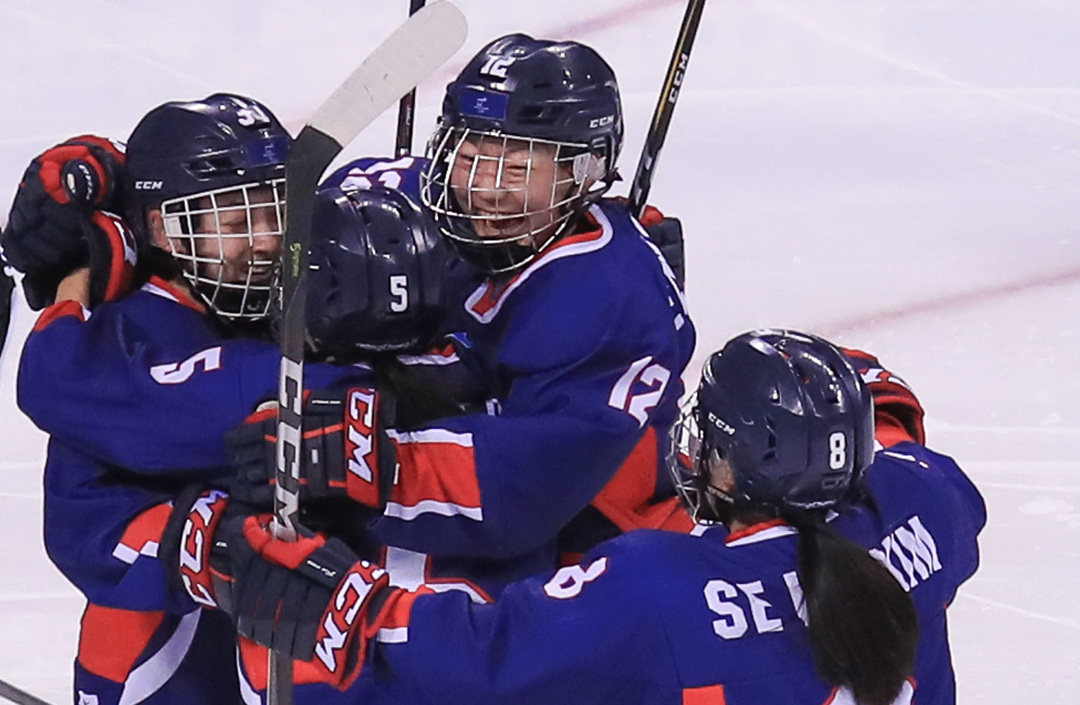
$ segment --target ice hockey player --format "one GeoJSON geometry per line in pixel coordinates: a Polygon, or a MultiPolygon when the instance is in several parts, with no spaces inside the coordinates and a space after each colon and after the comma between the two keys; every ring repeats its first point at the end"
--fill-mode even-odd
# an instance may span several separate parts
{"type": "MultiPolygon", "coordinates": [[[[301,486],[301,503],[318,499],[319,491],[346,495],[380,513],[367,527],[370,538],[387,547],[382,557],[396,585],[411,587],[423,582],[466,592],[476,602],[492,600],[508,581],[552,567],[611,536],[639,526],[690,529],[663,465],[662,449],[682,390],[680,376],[693,348],[694,334],[671,270],[621,202],[601,197],[615,176],[614,163],[622,143],[621,108],[614,73],[592,49],[578,43],[539,41],[515,34],[487,45],[448,87],[439,129],[430,142],[430,159],[359,160],[340,169],[323,183],[351,192],[386,185],[423,200],[464,259],[448,281],[456,353],[488,390],[488,413],[458,414],[403,428],[386,424],[378,412],[324,418],[327,429],[347,428],[346,467],[334,472],[322,467],[313,475],[342,477],[339,483],[310,482],[301,486]],[[477,223],[494,222],[501,235],[494,243],[463,242],[474,221],[448,210],[456,203],[475,203],[477,223]],[[474,175],[451,200],[439,202],[440,183],[458,183],[440,168],[474,175]],[[506,114],[484,116],[472,99],[484,91],[507,104],[506,114]],[[471,144],[506,146],[505,158],[473,159],[467,150],[471,144]]],[[[383,408],[384,394],[348,391],[346,408],[361,412],[383,408]]],[[[269,478],[273,463],[265,431],[255,424],[253,437],[264,445],[262,478],[269,478]]],[[[242,469],[243,477],[258,478],[257,460],[242,469]]]]}
{"type": "MultiPolygon", "coordinates": [[[[168,103],[149,112],[130,135],[128,155],[106,139],[83,135],[47,151],[30,163],[2,238],[7,260],[24,273],[22,284],[32,308],[46,308],[24,347],[19,382],[19,404],[51,436],[45,478],[45,543],[51,559],[87,598],[75,668],[75,700],[82,702],[238,702],[234,638],[231,623],[164,589],[166,579],[155,553],[167,513],[158,508],[194,478],[175,458],[166,466],[140,463],[149,434],[129,434],[121,410],[134,406],[142,391],[118,384],[117,369],[140,365],[144,387],[174,386],[190,369],[170,363],[207,349],[236,325],[251,333],[267,322],[280,243],[284,161],[291,138],[265,106],[240,96],[217,93],[201,101],[168,103]],[[115,341],[116,350],[104,355],[86,342],[115,341]],[[120,448],[130,455],[119,465],[108,454],[120,448]],[[90,184],[90,191],[72,194],[64,186],[90,184]],[[139,344],[147,336],[157,347],[139,344]]],[[[213,421],[225,426],[245,417],[252,402],[233,389],[184,417],[182,408],[161,405],[134,409],[149,424],[177,424],[192,432],[213,421]]],[[[202,369],[220,367],[221,359],[200,358],[202,369]]]]}
{"type": "MultiPolygon", "coordinates": [[[[439,124],[429,142],[428,159],[361,159],[338,170],[325,181],[349,191],[382,184],[420,197],[464,260],[453,278],[451,318],[446,329],[455,333],[458,354],[489,391],[489,411],[441,419],[401,434],[376,449],[383,465],[400,467],[398,484],[374,482],[365,501],[383,511],[371,534],[387,545],[411,550],[391,556],[399,576],[406,560],[414,563],[413,582],[446,576],[422,554],[505,558],[552,550],[574,555],[621,531],[644,526],[690,528],[663,469],[662,443],[676,416],[682,373],[694,346],[694,331],[672,272],[622,201],[602,197],[617,177],[616,161],[623,142],[621,104],[614,72],[593,49],[577,42],[545,41],[515,33],[492,41],[477,54],[447,88],[439,124]]],[[[659,222],[659,213],[651,209],[646,222],[659,222]]]]}
{"type": "MultiPolygon", "coordinates": [[[[256,403],[275,396],[279,349],[273,344],[248,338],[223,338],[211,312],[180,304],[186,284],[154,277],[138,292],[95,309],[92,317],[74,313],[50,317],[50,311],[70,307],[79,312],[88,304],[87,275],[82,271],[60,281],[58,302],[43,314],[43,323],[31,336],[21,372],[24,398],[40,426],[64,421],[45,403],[52,388],[67,389],[89,414],[107,415],[98,444],[82,439],[95,454],[79,453],[53,436],[46,475],[47,543],[53,560],[91,598],[81,642],[95,651],[79,654],[77,690],[104,703],[137,695],[151,702],[171,702],[182,692],[184,702],[237,702],[235,630],[225,614],[200,609],[213,601],[197,582],[180,589],[178,563],[190,569],[206,534],[188,520],[225,509],[223,488],[232,472],[223,455],[222,430],[236,424],[256,403]],[[199,423],[221,424],[202,451],[178,443],[170,447],[173,457],[123,441],[146,432],[135,426],[179,410],[194,416],[200,403],[206,406],[202,417],[170,419],[184,431],[199,423]],[[151,646],[139,654],[139,642],[116,641],[116,634],[131,624],[144,629],[151,646]],[[184,468],[176,453],[192,453],[199,464],[184,468]],[[161,306],[157,300],[168,284],[176,285],[161,306]],[[124,682],[117,681],[125,664],[131,671],[124,682]]],[[[349,197],[331,188],[317,196],[316,221],[319,235],[312,246],[311,301],[319,305],[308,326],[317,354],[351,363],[364,354],[426,350],[441,317],[440,285],[446,249],[419,209],[399,193],[375,188],[349,197]],[[391,310],[395,294],[408,299],[408,307],[391,310]]],[[[219,203],[229,202],[229,185],[246,190],[255,184],[278,185],[285,154],[265,176],[243,160],[248,153],[262,154],[256,132],[239,130],[229,110],[208,101],[168,104],[150,113],[131,136],[125,174],[130,183],[216,160],[220,172],[198,172],[219,203]],[[162,140],[163,123],[173,125],[172,140],[162,140]]],[[[212,212],[194,193],[177,212],[194,214],[180,229],[188,246],[222,222],[223,237],[249,231],[280,236],[280,204],[265,218],[212,212]]],[[[317,383],[372,383],[370,369],[313,364],[306,372],[317,383]]],[[[253,312],[226,309],[249,337],[269,321],[262,306],[253,312]]],[[[244,677],[254,679],[267,663],[264,649],[245,645],[244,677]]],[[[233,248],[216,269],[248,276],[243,248],[233,248]]],[[[172,180],[160,179],[182,193],[194,188],[174,173],[172,180]]],[[[56,434],[66,439],[86,430],[59,423],[56,434]]],[[[192,284],[207,278],[205,269],[192,269],[192,284]]],[[[227,300],[252,303],[250,292],[227,300]]],[[[258,194],[236,200],[261,204],[258,194]]],[[[319,526],[333,525],[318,514],[319,526]]]]}
{"type": "Polygon", "coordinates": [[[356,702],[465,703],[847,703],[864,705],[953,704],[955,693],[944,610],[978,566],[977,535],[985,522],[985,506],[976,488],[950,459],[921,445],[921,408],[912,394],[865,352],[847,356],[821,338],[788,331],[756,331],[736,338],[708,359],[699,389],[674,432],[669,464],[688,508],[704,523],[695,535],[642,530],[612,540],[589,552],[581,563],[507,587],[495,604],[478,605],[429,585],[410,592],[391,586],[381,566],[353,559],[340,542],[313,534],[292,545],[273,540],[258,516],[230,523],[234,609],[241,632],[312,661],[356,702]],[[873,453],[875,411],[893,445],[873,453]]]}

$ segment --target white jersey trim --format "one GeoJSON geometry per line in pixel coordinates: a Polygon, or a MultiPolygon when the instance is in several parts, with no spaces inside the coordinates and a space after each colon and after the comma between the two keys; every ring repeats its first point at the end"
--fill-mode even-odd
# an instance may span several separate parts
{"type": "Polygon", "coordinates": [[[407,643],[408,639],[408,627],[399,627],[397,628],[382,628],[378,630],[376,637],[377,642],[391,644],[407,643]]]}
{"type": "Polygon", "coordinates": [[[446,366],[457,363],[460,359],[456,352],[449,355],[432,354],[416,355],[399,355],[397,358],[401,363],[408,366],[415,365],[438,366],[446,366]]]}
{"type": "Polygon", "coordinates": [[[465,310],[482,324],[490,323],[498,314],[508,297],[537,271],[545,265],[563,258],[588,253],[601,249],[609,243],[613,236],[613,228],[607,216],[597,204],[588,209],[600,226],[601,235],[597,238],[578,243],[559,246],[544,252],[518,275],[500,295],[492,308],[482,314],[475,311],[474,307],[483,297],[488,287],[487,281],[476,289],[465,302],[465,310]]]}
{"type": "Polygon", "coordinates": [[[168,291],[150,282],[145,282],[141,288],[145,292],[165,298],[175,302],[180,303],[179,299],[174,295],[168,291]]]}
{"type": "Polygon", "coordinates": [[[146,541],[138,551],[133,548],[122,543],[116,545],[112,553],[114,557],[129,565],[134,564],[140,555],[156,558],[158,554],[159,544],[154,541],[146,541]]]}
{"type": "Polygon", "coordinates": [[[236,663],[241,699],[245,705],[262,705],[260,697],[248,680],[244,669],[241,662],[239,647],[237,645],[236,654],[236,663]]]}
{"type": "Polygon", "coordinates": [[[387,502],[384,512],[384,516],[396,518],[407,521],[411,521],[424,514],[433,514],[450,517],[455,516],[462,516],[477,521],[483,521],[482,507],[469,507],[457,504],[432,500],[423,500],[414,505],[405,505],[394,502],[387,502]]]}
{"type": "Polygon", "coordinates": [[[441,593],[453,591],[459,591],[467,594],[472,602],[478,604],[486,604],[489,602],[476,590],[465,583],[427,583],[425,586],[435,592],[441,593]]]}
{"type": "Polygon", "coordinates": [[[400,444],[408,444],[443,443],[456,445],[467,448],[473,447],[473,438],[471,433],[458,433],[444,429],[434,428],[408,432],[403,432],[387,429],[387,436],[400,444]]]}
{"type": "Polygon", "coordinates": [[[798,533],[797,529],[788,525],[781,525],[767,528],[747,536],[730,541],[726,545],[729,547],[735,547],[753,544],[773,539],[798,533]]]}
{"type": "Polygon", "coordinates": [[[176,629],[164,645],[156,653],[130,673],[125,682],[118,705],[134,705],[149,697],[163,686],[176,672],[187,653],[193,640],[202,610],[197,609],[183,616],[177,625],[176,629]]]}

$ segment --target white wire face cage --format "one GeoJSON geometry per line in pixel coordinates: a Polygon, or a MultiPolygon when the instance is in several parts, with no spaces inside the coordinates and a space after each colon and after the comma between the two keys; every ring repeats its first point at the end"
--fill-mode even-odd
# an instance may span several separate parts
{"type": "Polygon", "coordinates": [[[676,490],[695,523],[717,523],[716,502],[730,504],[733,500],[732,496],[717,489],[713,484],[716,480],[734,482],[730,465],[722,461],[718,451],[705,442],[703,430],[698,420],[699,410],[696,392],[681,406],[679,415],[669,432],[669,441],[666,458],[666,465],[673,479],[676,490]]]}
{"type": "Polygon", "coordinates": [[[588,145],[520,137],[462,127],[443,126],[436,131],[428,144],[429,166],[421,175],[421,201],[439,217],[443,233],[476,265],[491,273],[511,271],[531,261],[565,229],[575,211],[591,197],[600,195],[607,188],[605,159],[589,151],[588,145]]]}
{"type": "Polygon", "coordinates": [[[666,459],[666,464],[674,483],[675,489],[694,520],[698,522],[702,501],[700,483],[700,455],[703,446],[700,427],[697,421],[697,399],[695,393],[680,408],[679,416],[669,431],[669,441],[666,459]]]}
{"type": "Polygon", "coordinates": [[[275,179],[212,190],[163,201],[160,208],[171,254],[181,265],[184,275],[217,314],[226,319],[257,320],[269,316],[278,288],[280,252],[285,222],[285,179],[275,179]]]}

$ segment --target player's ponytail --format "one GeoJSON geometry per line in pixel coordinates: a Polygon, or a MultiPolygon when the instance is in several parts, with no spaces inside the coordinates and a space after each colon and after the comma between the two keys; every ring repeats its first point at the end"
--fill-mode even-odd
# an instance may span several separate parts
{"type": "Polygon", "coordinates": [[[849,687],[859,705],[888,705],[898,696],[907,676],[912,673],[918,636],[917,613],[912,600],[886,568],[871,556],[866,549],[840,535],[815,515],[797,511],[783,517],[799,530],[798,573],[803,592],[809,631],[816,667],[820,676],[831,685],[849,687]]]}

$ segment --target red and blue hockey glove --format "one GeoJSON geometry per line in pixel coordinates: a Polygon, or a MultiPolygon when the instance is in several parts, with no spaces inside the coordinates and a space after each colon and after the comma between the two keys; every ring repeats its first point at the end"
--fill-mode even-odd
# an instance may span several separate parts
{"type": "MultiPolygon", "coordinates": [[[[346,391],[314,390],[305,398],[300,469],[300,501],[333,497],[348,497],[366,506],[381,510],[390,492],[397,460],[395,446],[386,433],[386,424],[381,420],[388,417],[393,398],[369,388],[353,388],[346,391]]],[[[248,417],[242,425],[228,432],[225,439],[237,475],[229,489],[233,497],[262,508],[272,506],[276,474],[277,406],[272,404],[248,417]]]]}
{"type": "Polygon", "coordinates": [[[295,543],[274,539],[269,531],[270,516],[246,518],[239,536],[228,541],[234,579],[234,614],[240,635],[297,660],[311,662],[325,682],[342,689],[355,679],[363,665],[370,612],[377,613],[390,593],[389,578],[381,567],[358,559],[342,541],[311,533],[300,526],[295,543]]]}
{"type": "Polygon", "coordinates": [[[875,410],[875,437],[883,446],[888,447],[904,441],[913,441],[920,444],[925,444],[924,411],[911,389],[901,378],[884,368],[875,356],[861,350],[842,348],[867,385],[873,399],[875,410]]]}
{"type": "Polygon", "coordinates": [[[232,614],[233,608],[231,565],[228,547],[230,532],[226,527],[240,524],[246,516],[254,513],[252,508],[233,500],[223,491],[195,485],[184,490],[173,502],[173,509],[162,535],[159,551],[160,559],[173,576],[176,583],[194,602],[203,607],[221,609],[232,614]]]}
{"type": "Polygon", "coordinates": [[[91,305],[110,299],[110,293],[121,289],[124,282],[120,275],[127,270],[123,263],[134,265],[136,248],[130,234],[109,211],[119,211],[119,180],[125,156],[112,142],[100,137],[85,135],[69,140],[45,152],[31,162],[17,191],[7,225],[0,236],[6,262],[24,274],[23,284],[28,302],[35,311],[53,303],[57,284],[75,269],[90,265],[92,272],[91,305]]]}

